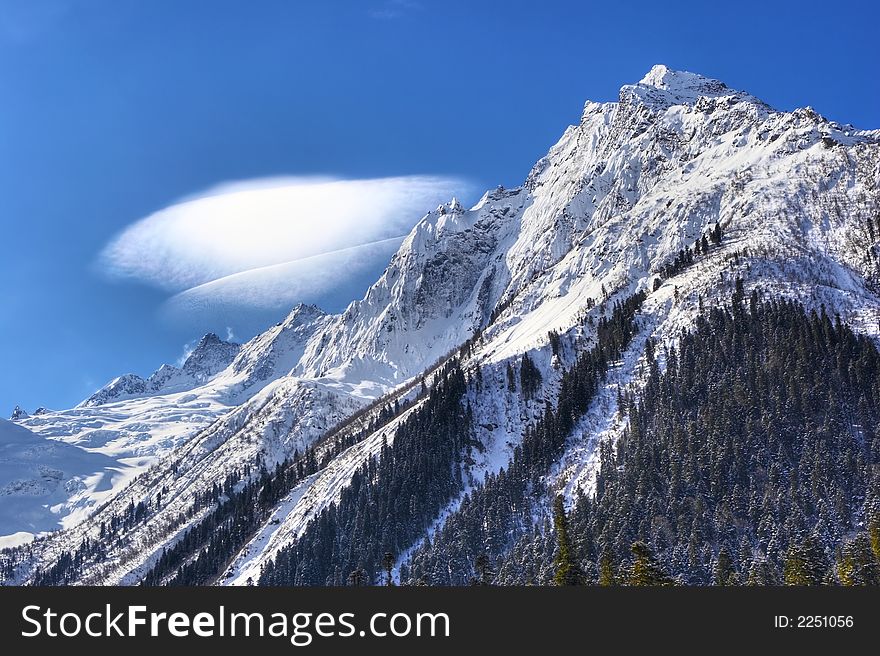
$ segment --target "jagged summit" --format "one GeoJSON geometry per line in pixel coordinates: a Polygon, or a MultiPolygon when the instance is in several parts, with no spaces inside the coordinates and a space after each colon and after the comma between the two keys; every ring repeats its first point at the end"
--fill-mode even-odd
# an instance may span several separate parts
{"type": "Polygon", "coordinates": [[[235,377],[237,387],[244,389],[252,388],[273,378],[289,373],[302,357],[309,340],[315,332],[325,323],[328,316],[322,309],[313,304],[299,303],[288,315],[285,319],[249,342],[241,349],[230,366],[230,370],[235,377]]]}
{"type": "MultiPolygon", "coordinates": [[[[621,104],[630,104],[634,102],[653,108],[662,110],[677,105],[695,106],[704,99],[728,98],[734,102],[745,101],[769,109],[766,103],[746,92],[731,88],[722,81],[691,72],[674,70],[661,63],[653,66],[643,78],[636,83],[623,85],[620,90],[618,99],[621,104]]],[[[587,101],[584,108],[584,117],[601,107],[602,103],[587,101]]]]}
{"type": "Polygon", "coordinates": [[[28,418],[30,415],[23,409],[18,405],[16,405],[11,414],[10,419],[12,421],[17,421],[28,418]]]}
{"type": "Polygon", "coordinates": [[[726,84],[721,81],[690,72],[673,70],[662,64],[658,64],[653,66],[647,74],[637,84],[641,86],[652,87],[683,96],[714,95],[727,94],[733,92],[726,84]]]}
{"type": "Polygon", "coordinates": [[[224,342],[217,334],[213,332],[209,332],[202,337],[199,342],[197,348],[205,346],[214,345],[224,342]]]}
{"type": "MultiPolygon", "coordinates": [[[[650,110],[664,111],[673,106],[687,106],[705,110],[720,102],[730,104],[745,102],[769,112],[772,108],[758,98],[746,92],[732,88],[722,81],[688,71],[674,70],[663,64],[656,64],[636,83],[623,85],[620,89],[617,103],[609,103],[613,105],[644,107],[650,110]]],[[[588,100],[583,107],[582,121],[587,120],[592,114],[602,113],[610,104],[588,100]]]]}
{"type": "Polygon", "coordinates": [[[143,395],[147,392],[147,382],[141,377],[132,373],[128,373],[115,378],[84,401],[77,407],[92,407],[102,405],[112,401],[130,398],[143,395]]]}
{"type": "Polygon", "coordinates": [[[241,348],[240,344],[224,341],[216,334],[212,332],[203,336],[193,351],[189,354],[182,367],[182,371],[195,377],[201,382],[220,371],[231,363],[241,348]]]}
{"type": "Polygon", "coordinates": [[[93,407],[116,401],[163,393],[184,391],[205,383],[229,366],[241,350],[241,344],[224,341],[216,334],[212,332],[202,337],[180,368],[165,363],[146,379],[133,373],[129,373],[116,378],[81,403],[79,407],[93,407]]]}
{"type": "Polygon", "coordinates": [[[465,209],[457,198],[454,197],[447,203],[439,205],[435,211],[437,214],[442,215],[449,213],[455,214],[463,212],[465,209]]]}
{"type": "Polygon", "coordinates": [[[300,302],[295,306],[282,323],[289,323],[306,320],[311,320],[326,315],[326,312],[321,308],[314,304],[308,304],[300,302]]]}

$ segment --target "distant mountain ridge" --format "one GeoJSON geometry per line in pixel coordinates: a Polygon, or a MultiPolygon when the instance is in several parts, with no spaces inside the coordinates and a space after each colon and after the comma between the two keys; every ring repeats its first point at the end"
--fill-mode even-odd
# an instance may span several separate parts
{"type": "Polygon", "coordinates": [[[205,383],[229,365],[241,349],[241,344],[223,341],[215,333],[207,333],[198,343],[185,360],[181,368],[165,363],[146,379],[131,373],[117,377],[81,403],[78,407],[87,407],[159,393],[186,391],[205,383]]]}

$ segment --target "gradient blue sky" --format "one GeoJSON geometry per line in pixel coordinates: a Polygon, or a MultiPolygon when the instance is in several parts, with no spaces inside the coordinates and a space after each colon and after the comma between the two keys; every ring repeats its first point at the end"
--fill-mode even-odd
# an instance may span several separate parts
{"type": "MultiPolygon", "coordinates": [[[[391,0],[338,2],[149,0],[0,0],[0,414],[6,417],[14,405],[61,407],[73,405],[116,374],[131,371],[146,375],[164,361],[174,361],[195,334],[160,321],[158,310],[168,294],[145,285],[109,280],[94,264],[103,247],[126,226],[182,197],[225,181],[271,176],[314,175],[361,178],[423,174],[449,175],[468,180],[477,188],[520,184],[531,166],[579,115],[584,99],[613,100],[622,84],[638,81],[654,62],[702,73],[745,89],[783,110],[809,104],[831,118],[866,128],[880,128],[880,94],[877,4],[845,2],[510,2],[391,0]]],[[[346,298],[329,298],[328,305],[340,306],[346,298]]],[[[350,295],[364,291],[368,277],[350,295]]]]}

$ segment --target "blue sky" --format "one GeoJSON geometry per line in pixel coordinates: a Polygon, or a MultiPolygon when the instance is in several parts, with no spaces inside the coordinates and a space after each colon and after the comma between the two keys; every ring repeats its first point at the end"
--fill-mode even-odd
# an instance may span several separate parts
{"type": "MultiPolygon", "coordinates": [[[[398,180],[407,216],[371,210],[388,201],[367,184],[362,206],[371,209],[368,239],[386,240],[415,222],[438,193],[454,192],[473,202],[485,187],[520,184],[534,161],[578,118],[584,99],[613,100],[621,84],[638,81],[654,62],[702,73],[747,90],[782,110],[809,104],[831,118],[866,128],[880,128],[878,10],[874,3],[744,2],[508,2],[393,0],[339,2],[150,0],[0,0],[0,414],[6,416],[15,404],[66,408],[117,374],[132,371],[146,376],[162,362],[176,360],[190,341],[209,328],[222,334],[243,317],[213,316],[189,323],[167,319],[168,298],[181,289],[106,264],[107,247],[127,229],[180,200],[229,182],[257,179],[398,180]],[[429,176],[438,183],[427,189],[412,184],[429,176]]],[[[321,294],[322,302],[334,310],[361,293],[383,267],[373,259],[358,270],[358,277],[321,294]]],[[[277,308],[251,318],[270,321],[277,308]]],[[[127,252],[130,263],[140,256],[136,249],[127,252]]]]}

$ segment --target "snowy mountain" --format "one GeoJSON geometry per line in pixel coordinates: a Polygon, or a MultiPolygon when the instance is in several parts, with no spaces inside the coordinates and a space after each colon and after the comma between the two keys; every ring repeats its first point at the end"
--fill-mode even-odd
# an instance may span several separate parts
{"type": "MultiPolygon", "coordinates": [[[[146,379],[130,374],[119,377],[73,409],[57,411],[40,408],[31,415],[20,411],[14,419],[38,435],[61,445],[70,445],[91,454],[101,454],[107,466],[106,476],[87,479],[68,504],[57,506],[58,522],[78,521],[162,457],[223,415],[233,410],[274,380],[288,373],[301,356],[305,343],[324,316],[318,308],[300,305],[285,320],[243,346],[226,342],[211,333],[202,338],[180,368],[165,364],[146,379]]],[[[8,533],[20,533],[19,541],[57,526],[38,527],[23,523],[9,527],[8,533]]]]}
{"type": "MultiPolygon", "coordinates": [[[[430,535],[456,514],[466,492],[511,463],[526,434],[558,400],[580,355],[600,342],[599,326],[618,302],[643,291],[635,332],[572,427],[562,451],[539,479],[547,493],[535,502],[548,513],[551,490],[573,502],[580,490],[593,491],[601,443],[615,443],[628,424],[620,390],[641,394],[649,371],[647,344],[673,347],[706,307],[724,304],[742,279],[744,290],[798,300],[811,310],[829,309],[857,333],[877,340],[880,335],[880,190],[880,131],[863,131],[825,119],[808,107],[785,113],[716,80],[656,65],[639,83],[623,86],[615,102],[586,102],[581,117],[534,167],[521,188],[490,190],[469,210],[453,199],[419,220],[377,282],[340,315],[325,315],[315,307],[297,306],[286,320],[239,348],[207,335],[180,370],[165,366],[146,380],[130,375],[119,378],[75,409],[22,420],[28,428],[48,438],[78,444],[115,457],[146,456],[151,467],[90,518],[8,556],[16,564],[7,581],[28,581],[55,562],[60,554],[98,536],[103,522],[143,503],[143,518],[129,522],[98,560],[51,582],[136,583],[164,562],[162,557],[211,513],[228,512],[237,494],[281,462],[294,463],[290,488],[256,522],[246,544],[220,558],[230,565],[207,581],[240,584],[256,580],[298,539],[307,539],[310,521],[341,500],[361,469],[408,436],[408,421],[421,421],[449,373],[435,366],[454,356],[467,373],[468,386],[461,399],[475,416],[461,460],[460,488],[421,516],[430,535]],[[539,389],[526,394],[524,388],[523,353],[538,373],[539,389]],[[203,502],[222,480],[230,484],[209,503],[203,502]]],[[[397,569],[419,544],[394,544],[397,569]]]]}
{"type": "Polygon", "coordinates": [[[22,426],[0,419],[0,534],[0,548],[27,541],[32,533],[55,530],[83,518],[71,515],[79,508],[88,487],[104,489],[106,496],[112,485],[110,479],[120,464],[111,458],[37,435],[22,426]]]}
{"type": "Polygon", "coordinates": [[[131,373],[117,377],[80,404],[81,408],[98,406],[113,402],[161,393],[185,391],[205,383],[228,366],[239,352],[241,345],[223,341],[215,333],[209,333],[202,338],[185,360],[181,369],[165,363],[146,379],[131,373]]]}

